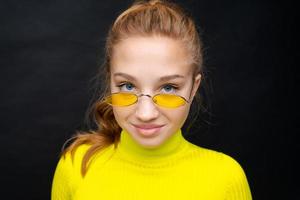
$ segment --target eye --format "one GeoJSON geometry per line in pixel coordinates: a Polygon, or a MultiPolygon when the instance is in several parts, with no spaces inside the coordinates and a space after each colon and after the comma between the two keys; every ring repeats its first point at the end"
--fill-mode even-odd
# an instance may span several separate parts
{"type": "Polygon", "coordinates": [[[116,86],[121,90],[119,91],[133,91],[134,87],[134,85],[128,82],[124,82],[126,83],[122,83],[116,86]]]}
{"type": "Polygon", "coordinates": [[[179,87],[169,84],[167,84],[162,87],[165,93],[175,93],[178,88],[179,87]]]}

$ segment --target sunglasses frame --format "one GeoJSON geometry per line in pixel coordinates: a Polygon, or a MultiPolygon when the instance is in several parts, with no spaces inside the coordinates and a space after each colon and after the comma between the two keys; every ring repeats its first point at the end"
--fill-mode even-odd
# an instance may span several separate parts
{"type": "MultiPolygon", "coordinates": [[[[146,96],[152,99],[153,103],[154,103],[158,106],[165,108],[177,108],[183,106],[184,104],[181,105],[176,107],[171,107],[163,106],[158,104],[154,101],[154,97],[158,96],[159,95],[164,95],[164,93],[160,93],[156,94],[153,96],[146,94],[139,94],[139,95],[135,93],[119,92],[115,92],[117,93],[112,93],[108,96],[104,98],[104,101],[110,105],[113,106],[121,107],[125,107],[133,105],[137,103],[140,97],[145,96],[146,96]],[[135,102],[134,102],[131,104],[122,106],[114,105],[110,103],[107,101],[109,97],[110,97],[115,94],[129,94],[133,95],[137,97],[135,102]]],[[[184,103],[189,103],[189,101],[185,98],[179,95],[175,94],[165,94],[168,95],[172,95],[177,96],[181,98],[186,102],[184,103]]]]}

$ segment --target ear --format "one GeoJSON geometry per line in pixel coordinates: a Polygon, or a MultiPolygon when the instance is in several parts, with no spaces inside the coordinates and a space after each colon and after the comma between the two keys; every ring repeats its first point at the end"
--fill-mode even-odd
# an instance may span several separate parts
{"type": "Polygon", "coordinates": [[[200,73],[199,73],[195,76],[193,86],[192,94],[191,98],[192,97],[191,99],[192,101],[200,85],[201,81],[201,77],[202,77],[200,73]]]}

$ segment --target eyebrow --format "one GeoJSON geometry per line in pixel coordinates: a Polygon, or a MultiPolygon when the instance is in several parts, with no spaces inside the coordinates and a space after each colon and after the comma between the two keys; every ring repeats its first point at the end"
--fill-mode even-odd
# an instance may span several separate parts
{"type": "Polygon", "coordinates": [[[176,74],[172,75],[171,75],[160,77],[160,79],[158,80],[163,81],[168,81],[174,79],[179,79],[177,78],[184,79],[184,76],[176,74]]]}
{"type": "MultiPolygon", "coordinates": [[[[170,75],[164,76],[159,78],[159,81],[168,81],[174,79],[179,79],[177,78],[183,79],[184,77],[184,76],[176,74],[172,75],[170,75]]],[[[120,72],[116,72],[118,73],[114,73],[114,77],[119,76],[123,77],[129,80],[136,81],[135,77],[132,76],[128,74],[120,72]]]]}
{"type": "Polygon", "coordinates": [[[116,72],[118,73],[114,73],[113,76],[115,77],[120,76],[130,80],[135,81],[136,79],[132,76],[128,74],[120,72],[116,72]]]}

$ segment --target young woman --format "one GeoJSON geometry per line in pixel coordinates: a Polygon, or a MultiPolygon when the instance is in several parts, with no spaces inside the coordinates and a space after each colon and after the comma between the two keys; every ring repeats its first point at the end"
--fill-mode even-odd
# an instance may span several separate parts
{"type": "Polygon", "coordinates": [[[225,154],[197,146],[185,140],[181,130],[189,114],[192,102],[198,95],[197,91],[201,83],[202,71],[202,46],[193,20],[176,5],[167,1],[151,0],[136,2],[116,19],[108,35],[106,43],[105,72],[105,90],[94,103],[91,110],[97,129],[77,135],[71,145],[66,148],[57,166],[53,180],[52,193],[52,200],[81,200],[104,199],[115,200],[180,199],[197,200],[201,199],[212,200],[248,200],[252,198],[244,171],[234,159],[225,154]]]}

